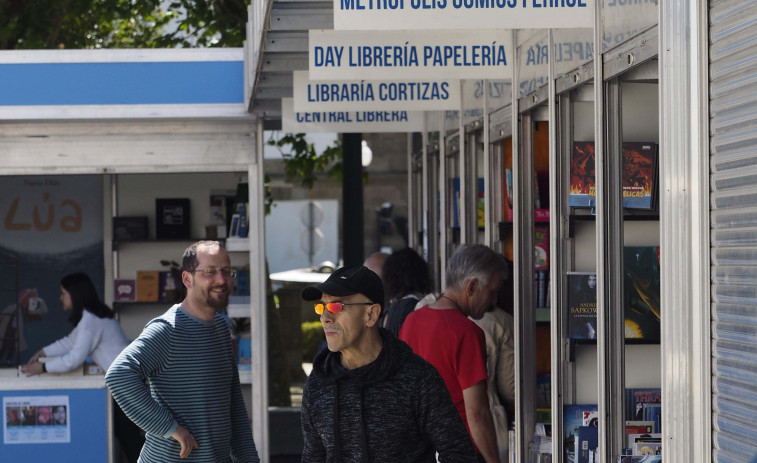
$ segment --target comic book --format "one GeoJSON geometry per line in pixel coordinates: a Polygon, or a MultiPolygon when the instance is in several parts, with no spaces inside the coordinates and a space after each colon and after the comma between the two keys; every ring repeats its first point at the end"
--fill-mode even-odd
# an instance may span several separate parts
{"type": "Polygon", "coordinates": [[[625,339],[641,339],[655,341],[660,341],[660,285],[659,246],[625,246],[624,251],[624,295],[625,317],[625,339]]]}
{"type": "Polygon", "coordinates": [[[645,142],[628,142],[623,144],[623,176],[622,180],[623,190],[623,204],[624,208],[645,209],[654,209],[656,197],[657,144],[645,142]]]}
{"type": "Polygon", "coordinates": [[[570,166],[569,206],[574,207],[594,207],[596,202],[595,183],[595,151],[594,142],[588,141],[579,141],[574,143],[570,166]]]}

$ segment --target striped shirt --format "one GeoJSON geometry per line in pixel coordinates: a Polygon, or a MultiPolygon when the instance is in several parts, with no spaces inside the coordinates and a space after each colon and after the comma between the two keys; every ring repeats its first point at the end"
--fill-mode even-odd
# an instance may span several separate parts
{"type": "Polygon", "coordinates": [[[243,400],[236,363],[231,346],[230,332],[223,318],[218,314],[211,323],[197,319],[175,305],[163,315],[149,322],[140,336],[116,358],[106,376],[106,383],[116,400],[128,417],[148,433],[140,457],[141,463],[190,462],[241,462],[250,463],[259,462],[243,400]],[[180,443],[171,437],[179,423],[192,433],[199,445],[187,459],[180,459],[180,443]],[[145,380],[149,380],[149,389],[145,385],[145,380]]]}

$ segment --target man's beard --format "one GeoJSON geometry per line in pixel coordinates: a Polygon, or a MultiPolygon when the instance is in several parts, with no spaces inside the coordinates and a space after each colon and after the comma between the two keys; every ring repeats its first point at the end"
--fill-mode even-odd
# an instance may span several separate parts
{"type": "Polygon", "coordinates": [[[224,293],[223,296],[210,292],[209,293],[206,302],[208,306],[212,308],[218,312],[223,311],[228,306],[229,300],[229,296],[228,292],[224,293]]]}

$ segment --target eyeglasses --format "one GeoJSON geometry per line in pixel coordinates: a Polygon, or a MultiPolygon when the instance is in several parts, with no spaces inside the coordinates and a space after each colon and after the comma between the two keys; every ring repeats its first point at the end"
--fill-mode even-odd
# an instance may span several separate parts
{"type": "Polygon", "coordinates": [[[326,303],[316,303],[314,308],[317,315],[322,315],[325,309],[334,314],[338,313],[342,311],[344,306],[359,305],[370,305],[374,304],[373,302],[353,303],[332,302],[326,303]]]}
{"type": "Polygon", "coordinates": [[[233,278],[237,275],[237,270],[229,267],[222,268],[212,267],[208,267],[204,269],[195,269],[189,273],[196,273],[198,272],[209,278],[213,278],[220,273],[227,278],[233,278]]]}

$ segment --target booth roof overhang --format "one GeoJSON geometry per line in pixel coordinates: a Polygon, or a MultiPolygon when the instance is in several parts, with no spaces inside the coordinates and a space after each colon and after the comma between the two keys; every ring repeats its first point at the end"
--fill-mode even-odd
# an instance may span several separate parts
{"type": "Polygon", "coordinates": [[[333,29],[333,1],[291,0],[269,0],[260,2],[253,2],[249,10],[247,37],[247,57],[250,66],[248,79],[251,84],[248,110],[264,120],[264,127],[268,129],[279,129],[281,125],[281,99],[293,97],[293,71],[308,70],[308,31],[312,29],[333,29]]]}
{"type": "Polygon", "coordinates": [[[253,162],[255,151],[255,116],[248,112],[244,48],[208,48],[204,49],[105,49],[83,50],[0,50],[0,156],[3,160],[2,174],[21,174],[38,173],[43,165],[46,173],[122,173],[156,171],[244,171],[253,162]]]}

